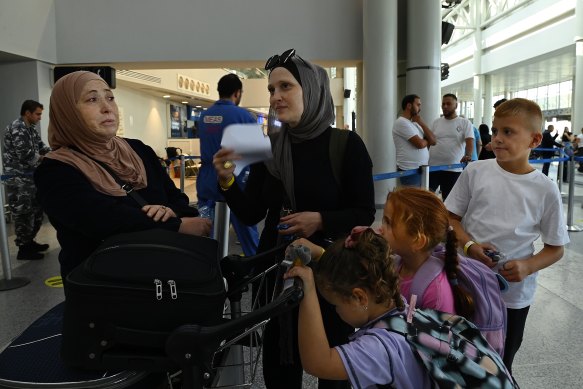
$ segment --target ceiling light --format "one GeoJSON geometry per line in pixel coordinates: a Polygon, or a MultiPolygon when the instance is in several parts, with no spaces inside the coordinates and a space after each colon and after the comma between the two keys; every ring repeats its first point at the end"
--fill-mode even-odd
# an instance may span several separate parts
{"type": "Polygon", "coordinates": [[[168,95],[163,95],[163,98],[169,98],[172,96],[168,95]]]}
{"type": "Polygon", "coordinates": [[[180,103],[184,104],[188,104],[188,101],[183,101],[180,103]]]}
{"type": "Polygon", "coordinates": [[[199,105],[194,106],[197,108],[203,108],[201,107],[203,106],[199,105]]]}

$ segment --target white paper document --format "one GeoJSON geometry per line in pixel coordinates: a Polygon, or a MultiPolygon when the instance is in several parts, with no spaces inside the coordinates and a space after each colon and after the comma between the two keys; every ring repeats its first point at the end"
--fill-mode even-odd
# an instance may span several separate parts
{"type": "Polygon", "coordinates": [[[271,144],[269,138],[263,134],[261,124],[234,124],[227,126],[224,130],[221,145],[224,148],[233,149],[237,154],[241,156],[240,160],[234,161],[236,165],[234,173],[237,175],[246,167],[254,163],[267,160],[272,158],[271,144]]]}

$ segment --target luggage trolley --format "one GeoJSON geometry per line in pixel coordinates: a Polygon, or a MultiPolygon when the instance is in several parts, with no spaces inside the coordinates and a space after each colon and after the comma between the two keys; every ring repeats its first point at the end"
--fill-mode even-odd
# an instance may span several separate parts
{"type": "Polygon", "coordinates": [[[281,292],[281,282],[277,281],[283,270],[275,258],[282,258],[285,247],[281,246],[253,257],[227,256],[221,260],[221,271],[229,286],[226,294],[224,319],[221,323],[208,326],[186,323],[167,334],[163,348],[157,353],[141,349],[119,349],[103,355],[101,361],[85,369],[72,368],[65,365],[60,358],[62,339],[61,333],[65,303],[60,303],[38,319],[0,353],[0,389],[63,388],[151,389],[249,388],[255,376],[260,355],[262,330],[270,318],[289,310],[298,304],[303,295],[301,288],[296,285],[281,292]],[[250,301],[244,297],[250,295],[249,288],[252,283],[261,290],[255,296],[260,296],[265,300],[260,302],[258,297],[250,301]]]}

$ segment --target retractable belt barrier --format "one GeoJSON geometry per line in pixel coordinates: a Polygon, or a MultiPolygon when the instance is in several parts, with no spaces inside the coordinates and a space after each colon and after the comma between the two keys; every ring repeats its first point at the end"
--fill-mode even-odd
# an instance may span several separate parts
{"type": "MultiPolygon", "coordinates": [[[[567,161],[568,167],[569,187],[568,196],[567,230],[573,232],[582,231],[583,227],[573,224],[575,166],[575,162],[583,163],[583,157],[567,156],[563,149],[555,149],[537,148],[532,151],[547,151],[560,152],[560,157],[554,158],[530,159],[529,163],[533,164],[559,162],[558,180],[559,190],[561,185],[562,164],[567,161]]],[[[29,283],[29,279],[12,277],[6,225],[6,220],[4,216],[0,218],[0,253],[2,257],[3,280],[0,280],[0,291],[18,288],[29,283]]],[[[432,166],[421,166],[420,168],[373,175],[373,180],[378,181],[420,174],[422,178],[421,187],[429,190],[429,173],[457,168],[465,168],[466,162],[457,164],[432,166]]],[[[228,251],[229,229],[229,210],[226,202],[216,202],[215,211],[215,218],[213,222],[215,237],[218,241],[222,252],[225,256],[228,251]]],[[[185,159],[200,159],[200,156],[182,156],[166,159],[171,161],[180,160],[180,189],[184,194],[185,159]]],[[[4,185],[0,185],[0,209],[5,210],[4,198],[4,185]]],[[[7,180],[18,175],[2,174],[0,178],[3,184],[7,180]]],[[[24,176],[32,176],[31,173],[24,176]]]]}
{"type": "MultiPolygon", "coordinates": [[[[575,161],[583,163],[583,157],[567,156],[563,149],[537,148],[532,150],[536,152],[543,151],[552,152],[559,152],[559,158],[544,158],[530,159],[528,163],[535,164],[558,162],[559,164],[557,179],[557,184],[560,191],[562,185],[563,163],[567,161],[568,167],[569,184],[568,201],[567,224],[568,231],[573,232],[583,231],[583,227],[573,223],[575,171],[575,161]]],[[[421,183],[420,187],[429,190],[429,173],[431,172],[447,170],[457,168],[465,168],[468,163],[460,163],[458,164],[432,166],[424,165],[417,169],[404,170],[395,172],[383,173],[373,175],[373,180],[378,181],[421,174],[421,183]]]]}

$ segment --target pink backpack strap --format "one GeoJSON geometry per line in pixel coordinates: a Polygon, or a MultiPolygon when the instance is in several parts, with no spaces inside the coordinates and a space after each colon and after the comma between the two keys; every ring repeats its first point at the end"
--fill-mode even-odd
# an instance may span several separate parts
{"type": "Polygon", "coordinates": [[[444,267],[444,262],[440,259],[432,255],[427,259],[424,263],[417,271],[414,276],[411,284],[410,293],[418,296],[418,302],[423,305],[422,297],[430,283],[441,273],[444,267]]]}

